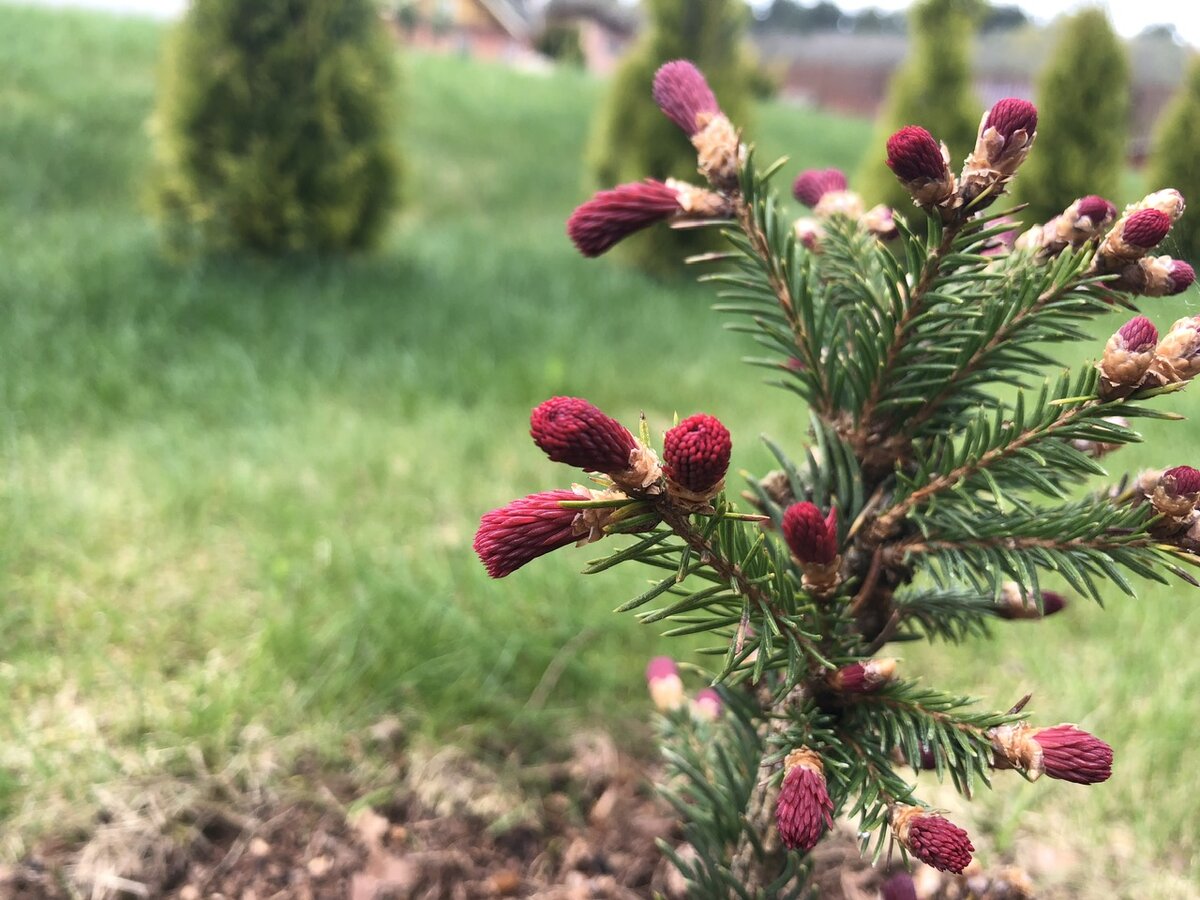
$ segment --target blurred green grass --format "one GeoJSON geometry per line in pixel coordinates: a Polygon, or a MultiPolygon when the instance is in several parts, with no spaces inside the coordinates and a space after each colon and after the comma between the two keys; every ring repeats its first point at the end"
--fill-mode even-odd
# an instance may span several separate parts
{"type": "MultiPolygon", "coordinates": [[[[639,585],[637,571],[578,578],[587,551],[564,550],[501,582],[489,582],[469,548],[479,514],[518,495],[566,484],[576,475],[543,459],[527,439],[528,408],[554,393],[582,394],[629,421],[643,410],[656,430],[701,408],[721,416],[735,434],[735,466],[761,472],[771,463],[756,437],[762,431],[796,448],[806,433],[806,413],[736,360],[749,346],[719,328],[703,287],[651,281],[614,262],[578,259],[562,231],[566,215],[585,195],[580,167],[590,112],[604,86],[573,71],[538,77],[462,60],[413,55],[404,59],[401,139],[408,162],[407,204],[378,254],[349,260],[229,258],[168,262],[138,203],[150,163],[148,131],[161,27],[134,19],[0,7],[0,396],[0,816],[10,817],[0,854],[17,854],[34,833],[87,813],[92,784],[162,768],[195,747],[215,766],[262,731],[336,761],[357,753],[351,734],[385,714],[399,714],[426,735],[534,758],[574,726],[599,723],[637,741],[646,712],[641,671],[647,657],[671,649],[654,632],[610,611],[639,585]],[[543,703],[529,704],[556,658],[563,669],[543,703]]],[[[1200,690],[1198,596],[1175,584],[1129,600],[1114,593],[1107,613],[1079,604],[1042,625],[1016,624],[992,643],[908,651],[906,666],[1004,707],[1030,689],[1040,721],[1077,720],[1115,744],[1118,775],[1102,788],[1012,784],[983,801],[979,825],[1005,847],[1042,815],[1041,834],[1073,829],[1097,877],[1141,886],[1133,896],[1173,896],[1200,873],[1200,838],[1190,798],[1200,764],[1193,698],[1200,690]]],[[[789,169],[837,164],[853,172],[871,129],[861,122],[768,104],[757,118],[764,158],[789,153],[789,169]]],[[[1117,468],[1190,462],[1200,433],[1191,422],[1169,429],[1156,423],[1117,468]]],[[[1149,309],[1160,326],[1197,307],[1195,294],[1149,309]]],[[[1195,411],[1187,393],[1173,407],[1195,411]]]]}

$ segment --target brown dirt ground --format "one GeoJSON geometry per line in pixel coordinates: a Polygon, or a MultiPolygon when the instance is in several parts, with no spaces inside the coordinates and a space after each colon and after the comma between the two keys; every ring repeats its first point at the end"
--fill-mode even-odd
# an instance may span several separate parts
{"type": "MultiPolygon", "coordinates": [[[[646,767],[619,753],[605,736],[591,735],[580,738],[566,762],[524,770],[519,779],[505,779],[453,749],[426,755],[401,751],[396,788],[358,799],[348,781],[304,772],[293,782],[304,784],[304,796],[205,779],[143,783],[109,795],[92,833],[76,841],[48,840],[17,864],[0,870],[0,899],[143,898],[266,900],[270,898],[377,900],[472,900],[501,897],[570,900],[683,897],[682,887],[655,847],[656,838],[679,842],[677,824],[648,788],[646,767]]],[[[841,830],[823,841],[816,852],[819,897],[835,900],[876,900],[882,873],[862,860],[852,836],[841,830]]],[[[950,880],[928,870],[917,874],[921,897],[1002,899],[1034,896],[1022,874],[1010,871],[950,880]]]]}

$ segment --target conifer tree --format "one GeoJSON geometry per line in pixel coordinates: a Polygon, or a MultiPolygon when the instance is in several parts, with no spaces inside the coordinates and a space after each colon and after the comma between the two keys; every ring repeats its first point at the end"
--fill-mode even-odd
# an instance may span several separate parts
{"type": "MultiPolygon", "coordinates": [[[[589,188],[607,186],[643,177],[689,179],[696,175],[695,153],[673,125],[662,117],[649,94],[656,69],[668,61],[688,54],[703,66],[731,112],[744,124],[751,102],[751,65],[745,53],[744,38],[748,10],[742,0],[648,0],[643,5],[649,21],[639,42],[627,55],[613,79],[593,124],[587,159],[589,188]]],[[[680,258],[711,243],[702,235],[662,231],[637,237],[626,246],[625,253],[642,268],[661,273],[678,271],[680,258]]]]}
{"type": "MultiPolygon", "coordinates": [[[[977,0],[923,0],[912,7],[908,18],[909,50],[906,60],[892,78],[886,103],[880,118],[874,146],[882,146],[886,137],[902,125],[914,121],[922,121],[946,143],[955,159],[968,151],[973,143],[982,108],[972,88],[971,47],[980,5],[977,0]]],[[[857,180],[866,199],[896,206],[907,205],[907,197],[899,187],[880,154],[868,152],[857,180]]]]}
{"type": "MultiPolygon", "coordinates": [[[[1185,82],[1164,114],[1156,133],[1153,156],[1149,170],[1152,183],[1168,183],[1176,186],[1185,198],[1200,199],[1200,154],[1196,151],[1200,142],[1200,55],[1193,59],[1185,82]]],[[[1200,231],[1193,218],[1181,220],[1173,234],[1182,255],[1200,260],[1200,231]]]]}
{"type": "Polygon", "coordinates": [[[158,168],[153,200],[173,244],[199,239],[212,246],[237,246],[272,254],[301,251],[343,251],[367,246],[381,231],[396,194],[397,162],[391,131],[394,85],[392,51],[372,0],[194,0],[170,43],[164,66],[164,82],[154,123],[158,168]]]}
{"type": "MultiPolygon", "coordinates": [[[[906,125],[885,141],[886,164],[926,219],[917,231],[879,207],[869,210],[836,169],[801,173],[792,190],[813,216],[789,222],[771,183],[783,162],[761,168],[697,68],[680,59],[659,69],[652,92],[662,112],[690,138],[706,185],[646,178],[599,192],[570,215],[566,231],[583,255],[597,256],[645,227],[691,220],[721,223],[728,248],[693,261],[716,265],[721,311],[763,348],[757,363],[810,412],[810,443],[793,453],[767,440],[779,468],[747,482],[742,505],[726,483],[735,436],[709,412],[630,428],[579,397],[552,397],[533,409],[528,433],[549,459],[585,472],[591,482],[535,493],[483,514],[473,545],[490,575],[504,578],[559,548],[604,542],[585,575],[637,563],[650,575],[648,588],[618,608],[672,636],[706,634],[712,666],[692,671],[711,685],[689,700],[683,671],[668,657],[651,660],[646,672],[665,756],[661,793],[682,818],[684,844],[663,847],[697,899],[805,897],[808,855],[839,815],[855,819],[866,849],[960,874],[973,860],[972,837],[921,800],[913,769],[933,769],[968,799],[979,786],[1017,776],[1091,785],[1113,776],[1114,747],[1072,724],[1035,724],[1028,696],[996,698],[991,709],[924,683],[884,648],[916,639],[958,641],[1002,627],[1033,627],[1066,605],[1046,576],[1095,601],[1112,592],[1135,593],[1131,576],[1200,585],[1187,569],[1200,564],[1200,471],[1186,464],[1112,480],[1100,460],[1140,438],[1131,421],[1176,418],[1162,403],[1200,374],[1200,316],[1185,315],[1163,330],[1136,314],[1101,346],[1089,335],[1091,322],[1142,297],[1179,294],[1196,280],[1188,263],[1157,253],[1184,209],[1177,190],[1159,190],[1119,214],[1101,197],[1084,196],[1010,245],[1005,215],[991,210],[1033,148],[1040,116],[1030,101],[1007,97],[987,111],[961,172],[954,172],[946,146],[919,125],[906,125]],[[1084,359],[1064,372],[1072,348],[1084,359]]],[[[899,874],[887,889],[915,896],[899,874]]],[[[994,887],[972,878],[971,891],[987,897],[994,887]]],[[[638,327],[656,328],[649,310],[638,327]]]]}
{"type": "Polygon", "coordinates": [[[1083,9],[1066,20],[1051,57],[1039,79],[1036,98],[1046,121],[1038,152],[1023,175],[1017,192],[1020,200],[1030,205],[1023,217],[1030,221],[1041,222],[1056,214],[1075,199],[1089,193],[1113,198],[1117,193],[1125,157],[1129,107],[1130,75],[1126,50],[1112,28],[1105,11],[1095,6],[1083,9]]]}

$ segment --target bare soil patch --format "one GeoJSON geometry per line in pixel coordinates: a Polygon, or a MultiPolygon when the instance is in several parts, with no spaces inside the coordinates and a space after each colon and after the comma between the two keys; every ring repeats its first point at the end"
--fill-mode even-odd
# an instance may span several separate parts
{"type": "MultiPolygon", "coordinates": [[[[682,885],[656,848],[658,838],[677,844],[681,838],[671,812],[651,793],[646,765],[618,752],[606,736],[580,736],[569,759],[505,776],[450,748],[433,753],[406,753],[398,759],[396,788],[359,798],[344,777],[302,771],[282,789],[236,785],[211,777],[133,784],[107,794],[94,830],[76,841],[48,840],[19,864],[0,870],[0,897],[21,900],[37,898],[235,898],[239,900],[348,898],[352,900],[470,900],[509,897],[567,900],[684,897],[682,885]]],[[[816,853],[819,896],[836,900],[875,900],[884,873],[864,862],[851,835],[842,830],[823,841],[816,853]]],[[[953,879],[928,872],[919,875],[922,897],[986,897],[995,900],[1034,896],[1022,874],[1011,871],[953,879]]]]}

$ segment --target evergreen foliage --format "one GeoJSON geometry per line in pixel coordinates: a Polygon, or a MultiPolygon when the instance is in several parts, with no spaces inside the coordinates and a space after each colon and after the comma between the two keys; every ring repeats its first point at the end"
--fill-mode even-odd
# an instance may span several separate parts
{"type": "Polygon", "coordinates": [[[547,26],[538,36],[535,42],[535,49],[545,56],[561,64],[576,66],[582,66],[585,62],[578,26],[567,24],[554,23],[547,26]]]}
{"type": "MultiPolygon", "coordinates": [[[[644,6],[649,21],[639,42],[625,57],[594,120],[587,158],[589,188],[605,188],[646,177],[690,179],[696,176],[695,153],[684,136],[665,119],[654,104],[650,92],[655,72],[665,62],[687,55],[704,68],[714,89],[720,92],[724,109],[740,123],[746,123],[756,79],[743,41],[749,11],[741,0],[647,0],[644,6]]],[[[662,274],[678,272],[681,257],[713,244],[712,239],[698,234],[655,230],[631,240],[624,251],[639,267],[662,274]]]]}
{"type": "Polygon", "coordinates": [[[391,48],[372,0],[194,0],[176,33],[165,58],[164,79],[155,121],[158,167],[153,202],[172,243],[183,244],[198,239],[211,246],[238,246],[269,254],[303,251],[337,252],[365,247],[380,234],[396,194],[398,167],[391,131],[394,78],[391,48]]]}
{"type": "MultiPolygon", "coordinates": [[[[1196,151],[1200,142],[1200,56],[1193,59],[1185,83],[1164,114],[1156,134],[1150,172],[1152,183],[1170,184],[1178,189],[1188,201],[1200,201],[1200,154],[1196,151]]],[[[1182,258],[1200,261],[1200,230],[1194,217],[1187,217],[1180,220],[1174,233],[1182,258]]]]}
{"type": "MultiPolygon", "coordinates": [[[[1200,584],[1185,568],[1200,565],[1200,471],[1185,465],[1108,485],[1100,457],[1141,439],[1129,420],[1180,418],[1157,403],[1200,375],[1200,316],[1184,316],[1163,337],[1146,317],[1133,317],[1101,348],[1084,326],[1140,295],[1179,293],[1195,281],[1191,266],[1155,252],[1182,210],[1175,190],[1157,191],[1115,221],[1064,211],[1060,229],[1032,230],[1010,248],[1004,214],[990,210],[1027,157],[1037,134],[1038,110],[1013,97],[994,104],[958,176],[929,134],[906,129],[887,141],[889,165],[928,216],[919,230],[870,210],[837,172],[809,172],[797,180],[814,217],[792,223],[771,184],[783,161],[761,169],[694,66],[675,60],[658,71],[653,93],[664,114],[691,135],[709,187],[648,181],[601,193],[574,212],[569,229],[581,252],[594,256],[652,222],[721,220],[729,249],[692,260],[722,267],[703,279],[718,286],[721,311],[766,351],[755,362],[809,409],[812,442],[794,455],[768,440],[779,467],[741,494],[755,511],[738,510],[724,483],[732,436],[711,414],[692,415],[667,431],[657,454],[647,421],[634,433],[581,398],[551,398],[533,410],[530,435],[550,459],[586,470],[596,484],[533,494],[483,515],[474,548],[497,578],[562,547],[612,538],[616,547],[585,566],[587,576],[636,562],[652,573],[648,588],[616,609],[673,635],[708,635],[710,696],[688,702],[677,666],[659,657],[646,668],[667,764],[663,794],[681,815],[688,847],[663,845],[696,897],[763,899],[804,895],[809,852],[836,815],[851,817],[876,860],[891,847],[947,872],[962,873],[975,850],[967,833],[923,805],[910,769],[933,769],[966,798],[1001,770],[1092,785],[1112,776],[1113,748],[1074,726],[1034,727],[1024,709],[1031,698],[1001,698],[997,708],[923,684],[879,652],[890,643],[918,639],[954,641],[988,633],[1000,620],[1041,619],[1063,607],[1063,597],[1042,587],[1049,576],[1098,603],[1113,587],[1132,596],[1132,577],[1200,584]],[[1083,360],[1064,373],[1061,350],[1084,343],[1083,360]]],[[[972,890],[991,895],[985,874],[972,890]]]]}
{"type": "MultiPolygon", "coordinates": [[[[972,88],[971,45],[980,11],[978,0],[923,0],[913,6],[909,15],[909,51],[904,64],[893,76],[884,110],[881,114],[874,146],[882,148],[887,137],[902,126],[919,122],[948,145],[952,158],[961,158],[974,143],[982,108],[972,88]]],[[[861,193],[871,202],[883,202],[906,213],[911,212],[911,201],[884,164],[883,153],[867,155],[857,180],[861,193]]]]}
{"type": "Polygon", "coordinates": [[[1066,19],[1060,38],[1038,82],[1037,101],[1045,123],[1039,135],[1039,146],[1018,186],[1018,199],[1030,205],[1021,218],[1030,223],[1045,222],[1078,198],[1092,193],[1109,198],[1116,196],[1125,157],[1130,98],[1130,70],[1127,55],[1120,39],[1114,32],[1104,9],[1090,6],[1066,19]]]}

